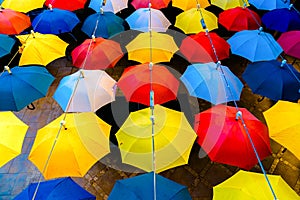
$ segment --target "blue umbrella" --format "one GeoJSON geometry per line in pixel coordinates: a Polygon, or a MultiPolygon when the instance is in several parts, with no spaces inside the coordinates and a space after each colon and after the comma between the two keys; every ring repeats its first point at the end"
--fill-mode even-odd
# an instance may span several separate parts
{"type": "Polygon", "coordinates": [[[66,10],[63,10],[54,8],[54,9],[50,8],[49,10],[45,10],[37,16],[35,18],[32,23],[33,29],[34,31],[45,34],[58,34],[62,33],[71,32],[72,30],[80,21],[74,13],[66,10]]]}
{"type": "Polygon", "coordinates": [[[266,27],[267,28],[271,30],[275,30],[281,32],[285,32],[293,30],[300,30],[300,15],[293,9],[284,8],[280,9],[275,9],[268,12],[262,16],[262,21],[263,23],[266,27]]]}
{"type": "Polygon", "coordinates": [[[46,68],[37,66],[19,67],[17,66],[11,69],[5,66],[6,70],[0,74],[0,111],[18,111],[22,109],[29,104],[38,99],[44,97],[47,93],[49,87],[52,83],[54,81],[54,77],[48,72],[46,68]]]}
{"type": "Polygon", "coordinates": [[[261,27],[259,30],[244,30],[236,33],[226,41],[231,45],[231,51],[232,53],[243,57],[246,58],[252,62],[272,60],[277,58],[283,50],[280,45],[276,42],[273,36],[263,31],[261,27]]]}
{"type": "Polygon", "coordinates": [[[97,12],[99,12],[102,7],[103,9],[103,11],[109,11],[115,13],[117,13],[124,9],[128,7],[128,0],[106,0],[105,5],[103,4],[104,0],[91,0],[89,6],[91,8],[97,12]]]}
{"type": "Polygon", "coordinates": [[[0,34],[0,57],[2,57],[10,53],[13,46],[14,46],[15,42],[15,40],[9,36],[4,34],[0,34]]]}
{"type": "Polygon", "coordinates": [[[217,64],[211,62],[204,64],[197,64],[189,65],[186,70],[180,78],[185,85],[191,96],[195,96],[196,97],[201,98],[214,104],[219,104],[231,101],[236,101],[240,99],[240,96],[243,86],[242,82],[230,71],[228,67],[217,64]]]}
{"type": "MultiPolygon", "coordinates": [[[[75,182],[69,177],[65,178],[63,178],[42,182],[41,182],[39,186],[36,194],[35,199],[40,200],[96,200],[95,196],[91,194],[85,190],[79,185],[75,182]]],[[[32,200],[32,198],[36,190],[37,184],[38,183],[31,183],[30,185],[14,198],[14,200],[32,200]]]]}
{"type": "Polygon", "coordinates": [[[290,0],[259,0],[248,0],[249,3],[254,6],[258,9],[263,10],[270,10],[282,8],[288,8],[290,4],[290,0]]]}
{"type": "MultiPolygon", "coordinates": [[[[153,200],[154,192],[154,173],[152,172],[122,180],[118,180],[115,184],[107,200],[118,200],[122,199],[135,200],[153,200]]],[[[156,183],[156,199],[161,200],[190,200],[192,199],[188,191],[187,187],[179,184],[175,182],[161,176],[155,173],[156,183]]]]}
{"type": "Polygon", "coordinates": [[[84,22],[81,30],[85,33],[91,38],[93,34],[96,37],[101,37],[106,39],[111,37],[119,33],[124,31],[125,29],[123,25],[125,21],[121,18],[111,12],[100,12],[102,13],[97,13],[93,14],[86,18],[84,22]],[[95,29],[95,27],[96,28],[96,32],[95,29]],[[94,33],[95,30],[95,34],[94,33]]]}
{"type": "Polygon", "coordinates": [[[265,61],[253,63],[249,64],[245,70],[242,76],[254,93],[264,96],[276,101],[281,100],[294,101],[294,102],[300,99],[300,73],[294,69],[292,65],[284,63],[286,61],[280,62],[276,60],[269,61],[265,61]]]}

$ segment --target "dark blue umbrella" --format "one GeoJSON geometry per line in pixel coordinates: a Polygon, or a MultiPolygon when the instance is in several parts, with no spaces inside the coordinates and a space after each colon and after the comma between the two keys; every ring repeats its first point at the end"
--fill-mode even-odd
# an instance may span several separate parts
{"type": "MultiPolygon", "coordinates": [[[[63,178],[42,182],[41,182],[38,188],[35,198],[37,200],[96,200],[95,196],[91,194],[85,190],[79,185],[75,182],[69,177],[67,178],[63,178]]],[[[32,198],[36,190],[37,184],[38,183],[31,183],[28,187],[15,197],[14,200],[32,200],[32,198]]]]}
{"type": "Polygon", "coordinates": [[[92,37],[92,35],[95,35],[95,37],[109,38],[125,30],[124,26],[123,26],[125,21],[121,18],[116,15],[112,12],[100,12],[102,13],[97,13],[93,14],[86,18],[84,22],[81,30],[85,33],[90,37],[92,37]]]}
{"type": "MultiPolygon", "coordinates": [[[[130,178],[121,180],[119,180],[116,182],[107,200],[118,200],[122,199],[131,200],[154,200],[154,173],[152,172],[130,178]]],[[[156,199],[161,200],[190,200],[192,199],[188,191],[187,187],[179,184],[175,182],[161,176],[155,173],[156,179],[156,199]]]]}
{"type": "Polygon", "coordinates": [[[272,10],[268,12],[262,16],[262,21],[263,23],[266,27],[267,28],[271,30],[275,30],[281,32],[285,32],[293,30],[300,30],[300,16],[298,12],[292,8],[288,9],[289,8],[281,8],[283,9],[278,9],[272,10]]]}
{"type": "Polygon", "coordinates": [[[13,46],[14,46],[15,42],[15,40],[9,36],[4,34],[0,34],[0,57],[2,57],[10,53],[13,46]]]}
{"type": "Polygon", "coordinates": [[[62,33],[71,32],[72,30],[80,21],[77,17],[75,13],[65,10],[58,9],[54,8],[54,9],[50,8],[49,10],[45,10],[37,16],[35,18],[32,23],[33,29],[34,31],[45,34],[58,34],[62,33]]]}
{"type": "Polygon", "coordinates": [[[255,93],[269,98],[276,101],[279,100],[283,100],[292,101],[296,102],[300,97],[300,73],[294,69],[292,65],[284,63],[286,61],[280,62],[276,60],[272,60],[270,61],[256,62],[248,65],[244,72],[242,76],[243,78],[251,89],[253,93],[255,93]]]}

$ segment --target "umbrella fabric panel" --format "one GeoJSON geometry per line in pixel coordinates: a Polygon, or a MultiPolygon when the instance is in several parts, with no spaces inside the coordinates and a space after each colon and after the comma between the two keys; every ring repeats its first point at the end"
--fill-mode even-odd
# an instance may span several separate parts
{"type": "Polygon", "coordinates": [[[132,5],[136,10],[140,8],[148,8],[149,6],[149,1],[151,4],[151,8],[158,9],[165,8],[167,7],[171,0],[151,0],[147,1],[143,0],[132,0],[131,5],[132,3],[132,5]]]}
{"type": "Polygon", "coordinates": [[[300,31],[287,31],[289,32],[282,33],[278,39],[277,41],[283,49],[286,54],[296,58],[300,59],[300,31]]]}
{"type": "Polygon", "coordinates": [[[45,1],[45,0],[27,0],[25,5],[23,1],[9,0],[4,0],[1,5],[1,7],[8,9],[9,9],[20,12],[26,13],[30,11],[38,8],[42,8],[45,1]]]}
{"type": "Polygon", "coordinates": [[[106,12],[110,12],[117,13],[124,9],[128,7],[128,0],[117,0],[119,1],[113,0],[106,0],[106,2],[104,6],[103,4],[103,0],[91,0],[89,6],[91,8],[97,12],[99,12],[101,8],[106,12]]]}
{"type": "Polygon", "coordinates": [[[14,10],[8,9],[0,9],[0,34],[5,34],[9,35],[18,34],[20,33],[27,28],[31,26],[31,22],[29,17],[26,15],[20,12],[14,10]]]}
{"type": "Polygon", "coordinates": [[[245,3],[246,5],[244,6],[249,6],[248,2],[244,0],[211,0],[211,4],[221,8],[221,9],[225,10],[237,7],[243,7],[245,3]]]}
{"type": "Polygon", "coordinates": [[[284,8],[288,8],[290,4],[290,0],[284,0],[286,1],[280,0],[275,0],[271,1],[267,0],[249,0],[248,2],[252,5],[256,7],[257,9],[264,10],[270,10],[284,8]]]}
{"type": "Polygon", "coordinates": [[[2,34],[0,34],[0,57],[4,56],[10,53],[15,43],[15,40],[12,38],[6,35],[2,34]]]}
{"type": "Polygon", "coordinates": [[[210,4],[208,0],[199,0],[196,2],[195,0],[184,0],[186,1],[178,0],[172,0],[172,6],[175,7],[179,8],[185,11],[190,9],[193,8],[197,8],[197,3],[198,1],[199,3],[201,8],[205,8],[209,6],[210,6],[210,4]]]}
{"type": "Polygon", "coordinates": [[[79,9],[84,8],[85,4],[88,1],[86,0],[75,0],[71,1],[57,0],[44,0],[45,4],[45,5],[49,7],[49,4],[51,4],[53,8],[58,8],[64,10],[74,11],[79,9]]]}

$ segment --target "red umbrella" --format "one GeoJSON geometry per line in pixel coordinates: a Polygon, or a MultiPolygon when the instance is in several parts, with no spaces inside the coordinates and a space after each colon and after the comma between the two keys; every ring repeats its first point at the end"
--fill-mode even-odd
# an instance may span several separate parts
{"type": "MultiPolygon", "coordinates": [[[[157,9],[166,8],[171,0],[150,0],[151,6],[151,8],[157,9]]],[[[149,6],[149,0],[133,0],[131,3],[132,5],[135,9],[144,8],[148,8],[149,6]]]]}
{"type": "Polygon", "coordinates": [[[181,53],[184,55],[189,62],[201,62],[205,63],[214,61],[215,63],[217,60],[213,50],[212,45],[212,43],[214,47],[219,60],[221,60],[225,59],[229,57],[229,53],[230,45],[222,38],[215,33],[210,31],[209,35],[211,39],[211,43],[207,33],[205,32],[199,32],[198,34],[187,37],[183,40],[181,45],[180,48],[181,53]]]}
{"type": "Polygon", "coordinates": [[[31,26],[30,18],[26,15],[20,12],[9,9],[1,9],[0,7],[0,34],[14,35],[17,34],[21,33],[22,31],[31,26]]]}
{"type": "MultiPolygon", "coordinates": [[[[258,161],[251,144],[240,117],[237,118],[238,113],[237,108],[223,105],[220,104],[196,115],[194,128],[198,135],[199,136],[197,141],[207,154],[212,161],[235,166],[248,170],[252,168],[258,161]]],[[[242,114],[242,118],[247,128],[257,152],[261,160],[270,155],[271,153],[268,131],[267,127],[247,110],[244,108],[239,108],[242,114]]]]}
{"type": "MultiPolygon", "coordinates": [[[[146,105],[150,106],[150,75],[149,64],[142,64],[140,65],[132,66],[125,69],[122,75],[117,84],[123,92],[125,96],[128,101],[140,103],[146,105]]],[[[179,85],[179,81],[170,73],[168,69],[163,66],[159,65],[154,65],[152,71],[152,86],[154,93],[154,104],[162,104],[171,100],[177,99],[176,97],[179,85]]]]}
{"type": "Polygon", "coordinates": [[[58,8],[60,9],[72,11],[77,10],[83,8],[84,8],[85,4],[87,0],[74,0],[70,1],[60,0],[46,0],[45,4],[48,8],[50,3],[51,4],[53,8],[58,8]]]}
{"type": "Polygon", "coordinates": [[[283,49],[286,54],[296,58],[300,59],[300,31],[287,31],[289,32],[282,33],[278,39],[277,41],[279,44],[283,49]]]}
{"type": "Polygon", "coordinates": [[[229,31],[254,30],[259,28],[261,24],[261,20],[259,15],[255,12],[247,8],[237,7],[230,9],[224,11],[219,14],[219,23],[223,26],[229,31]]]}
{"type": "Polygon", "coordinates": [[[123,54],[123,53],[121,49],[120,44],[112,40],[110,40],[99,37],[100,38],[91,39],[87,39],[80,45],[75,48],[71,53],[73,61],[73,65],[79,68],[90,69],[88,70],[103,69],[110,68],[114,67],[117,62],[122,58],[123,54]]]}

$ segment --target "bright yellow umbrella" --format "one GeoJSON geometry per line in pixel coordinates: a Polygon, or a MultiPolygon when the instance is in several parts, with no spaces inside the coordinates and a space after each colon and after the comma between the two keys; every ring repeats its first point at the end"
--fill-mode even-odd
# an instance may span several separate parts
{"type": "Polygon", "coordinates": [[[291,152],[300,160],[300,103],[294,103],[286,101],[279,100],[276,104],[266,111],[263,114],[266,120],[269,131],[269,134],[271,138],[288,149],[291,152]]]}
{"type": "Polygon", "coordinates": [[[198,8],[192,8],[188,10],[181,13],[176,17],[175,26],[176,27],[180,29],[186,34],[194,34],[205,31],[205,27],[203,27],[201,21],[204,21],[207,29],[210,31],[218,28],[218,22],[217,18],[213,13],[206,10],[202,8],[196,9],[198,8]]]}
{"type": "Polygon", "coordinates": [[[1,5],[3,8],[10,9],[17,11],[26,13],[30,11],[38,8],[42,8],[45,1],[46,0],[4,0],[1,5]]]}
{"type": "Polygon", "coordinates": [[[15,116],[13,112],[8,111],[6,112],[0,112],[0,163],[0,167],[1,167],[9,161],[17,156],[21,153],[23,143],[28,127],[25,123],[22,122],[19,118],[15,116]]]}
{"type": "MultiPolygon", "coordinates": [[[[238,172],[228,179],[218,185],[213,187],[213,200],[270,200],[274,200],[273,196],[266,180],[263,174],[239,170],[238,172]]],[[[287,200],[299,200],[300,198],[295,191],[290,188],[288,184],[278,175],[267,175],[269,179],[278,200],[282,199],[287,200]]]]}
{"type": "Polygon", "coordinates": [[[244,7],[244,4],[246,4],[246,6],[250,6],[249,5],[247,0],[211,0],[211,4],[221,8],[221,9],[225,10],[237,7],[244,7]]]}
{"type": "MultiPolygon", "coordinates": [[[[176,51],[178,51],[178,48],[176,44],[173,39],[173,37],[165,33],[163,33],[151,32],[152,36],[151,43],[152,41],[152,49],[151,47],[152,55],[152,59],[151,59],[153,63],[165,62],[169,62],[176,51]]],[[[128,59],[130,60],[134,60],[141,63],[145,63],[150,62],[150,33],[148,32],[144,32],[146,33],[141,33],[135,38],[127,45],[126,44],[126,48],[128,52],[128,59]]]]}
{"type": "Polygon", "coordinates": [[[22,54],[19,62],[19,65],[31,65],[29,64],[43,65],[45,66],[54,60],[58,58],[63,57],[65,56],[66,46],[67,48],[68,44],[55,35],[49,34],[32,33],[28,35],[22,35],[16,36],[20,41],[23,45],[20,49],[20,53],[22,54]]]}
{"type": "MultiPolygon", "coordinates": [[[[196,134],[185,117],[184,113],[172,110],[159,105],[154,105],[154,133],[155,155],[155,171],[158,173],[165,170],[188,163],[189,155],[194,142],[196,138],[196,134]]],[[[116,134],[123,162],[137,167],[148,172],[153,170],[152,161],[152,121],[150,120],[151,112],[150,108],[146,108],[135,112],[131,112],[127,119],[116,134]]]]}
{"type": "Polygon", "coordinates": [[[85,112],[83,113],[70,113],[62,115],[44,127],[38,130],[34,143],[28,158],[42,173],[45,179],[50,179],[54,178],[71,176],[76,177],[83,177],[89,169],[100,159],[110,152],[109,143],[109,135],[111,126],[106,123],[99,118],[92,112],[85,112]]]}
{"type": "Polygon", "coordinates": [[[205,8],[211,5],[210,4],[208,1],[209,0],[172,0],[172,6],[175,7],[179,8],[185,11],[190,9],[193,8],[197,8],[197,5],[198,3],[201,8],[205,8]]]}

